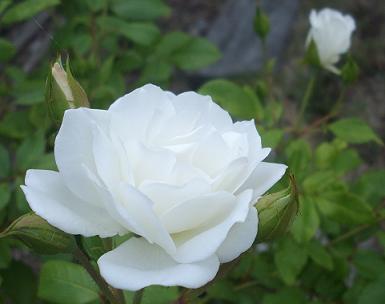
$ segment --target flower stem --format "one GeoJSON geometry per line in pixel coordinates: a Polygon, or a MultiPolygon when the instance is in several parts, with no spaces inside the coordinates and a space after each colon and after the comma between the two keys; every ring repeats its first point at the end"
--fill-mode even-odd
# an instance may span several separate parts
{"type": "Polygon", "coordinates": [[[137,291],[136,291],[134,295],[132,304],[140,304],[143,296],[144,290],[145,289],[141,289],[137,291]]]}
{"type": "Polygon", "coordinates": [[[310,78],[307,84],[306,90],[301,102],[300,107],[299,113],[296,125],[298,127],[297,128],[301,125],[305,112],[306,109],[308,105],[313,92],[316,80],[316,74],[314,71],[313,74],[310,78]]]}
{"type": "Polygon", "coordinates": [[[110,289],[108,285],[100,275],[95,269],[84,252],[79,248],[77,248],[74,253],[74,256],[79,262],[86,270],[99,287],[104,296],[106,297],[111,304],[120,304],[118,300],[115,298],[110,289]]]}

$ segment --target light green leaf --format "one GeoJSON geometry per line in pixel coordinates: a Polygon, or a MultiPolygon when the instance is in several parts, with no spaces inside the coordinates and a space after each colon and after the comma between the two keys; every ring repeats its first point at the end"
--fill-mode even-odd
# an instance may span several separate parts
{"type": "Polygon", "coordinates": [[[86,270],[79,265],[65,261],[53,260],[43,264],[40,274],[40,278],[38,290],[38,297],[41,299],[59,304],[85,304],[99,299],[98,288],[92,279],[86,271],[86,270]]]}
{"type": "Polygon", "coordinates": [[[356,182],[352,188],[352,191],[366,200],[373,206],[379,203],[381,199],[385,198],[385,170],[371,170],[361,175],[357,182],[356,182]]]}
{"type": "Polygon", "coordinates": [[[227,80],[218,79],[210,81],[205,84],[199,89],[199,93],[204,95],[208,95],[212,97],[214,101],[236,118],[249,119],[254,117],[255,110],[254,106],[253,101],[250,97],[241,87],[236,84],[232,82],[227,80]]]}
{"type": "Polygon", "coordinates": [[[285,238],[279,242],[277,250],[274,255],[275,264],[278,270],[279,274],[286,284],[291,285],[295,283],[297,277],[302,270],[305,265],[307,261],[308,256],[306,251],[302,248],[293,240],[289,238],[285,238]]]}
{"type": "Polygon", "coordinates": [[[307,251],[310,257],[314,262],[327,269],[328,270],[332,270],[333,268],[333,261],[331,256],[325,248],[325,247],[321,245],[318,241],[314,240],[307,244],[307,251]]]}
{"type": "Polygon", "coordinates": [[[322,196],[315,197],[319,209],[322,213],[338,222],[342,224],[351,225],[370,223],[374,218],[373,212],[371,208],[368,204],[364,202],[358,197],[352,194],[343,192],[334,191],[324,193],[322,196]]]}
{"type": "Polygon", "coordinates": [[[285,149],[285,153],[288,159],[287,163],[291,171],[298,181],[301,181],[306,174],[310,160],[312,156],[312,151],[310,146],[308,142],[302,139],[298,139],[291,142],[285,149]]]}
{"type": "Polygon", "coordinates": [[[154,83],[160,85],[164,84],[166,82],[170,79],[172,72],[172,66],[169,64],[165,62],[159,61],[151,61],[146,64],[142,71],[141,78],[140,76],[139,83],[141,85],[143,85],[147,83],[154,83]]]}
{"type": "Polygon", "coordinates": [[[345,118],[347,119],[342,119],[329,125],[329,129],[338,137],[350,143],[356,144],[365,143],[370,141],[374,141],[379,144],[383,144],[383,142],[374,132],[368,125],[366,122],[358,118],[345,118]]]}
{"type": "Polygon", "coordinates": [[[113,0],[111,9],[117,16],[125,18],[131,20],[154,20],[160,17],[164,17],[169,16],[171,11],[169,7],[161,0],[129,0],[131,1],[123,0],[113,0]]]}
{"type": "Polygon", "coordinates": [[[320,223],[319,217],[317,212],[314,200],[311,199],[311,197],[306,197],[300,196],[299,203],[300,201],[299,207],[299,211],[297,216],[295,219],[291,228],[291,231],[295,240],[300,243],[308,242],[315,234],[319,227],[320,223]]]}
{"type": "Polygon", "coordinates": [[[263,145],[265,147],[275,148],[280,142],[282,140],[284,133],[282,129],[274,129],[266,130],[260,129],[258,130],[261,136],[263,145]]]}
{"type": "Polygon", "coordinates": [[[48,8],[56,5],[61,2],[58,0],[26,0],[15,5],[8,10],[6,12],[2,18],[2,21],[4,24],[8,24],[25,20],[30,18],[40,12],[48,8]]]}

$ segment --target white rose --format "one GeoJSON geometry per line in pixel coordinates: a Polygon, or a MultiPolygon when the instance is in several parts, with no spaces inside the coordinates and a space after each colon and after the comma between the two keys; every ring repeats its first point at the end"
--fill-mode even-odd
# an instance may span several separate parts
{"type": "Polygon", "coordinates": [[[190,91],[176,96],[153,85],[146,85],[114,101],[108,111],[83,108],[67,110],[55,142],[55,158],[59,172],[44,170],[28,170],[23,190],[32,209],[51,224],[68,233],[89,236],[109,237],[133,232],[137,235],[101,257],[98,262],[102,276],[115,288],[135,290],[154,284],[168,286],[177,285],[193,288],[200,287],[214,278],[221,263],[233,260],[252,245],[257,233],[258,223],[257,211],[253,205],[258,198],[280,179],[286,169],[286,165],[262,162],[271,149],[261,147],[261,141],[253,121],[232,122],[230,115],[209,98],[190,91]]]}
{"type": "Polygon", "coordinates": [[[307,46],[312,39],[316,45],[321,65],[325,68],[335,73],[339,73],[339,71],[334,65],[339,61],[340,55],[347,52],[351,44],[351,36],[356,27],[354,19],[349,15],[343,15],[338,11],[329,8],[325,8],[318,12],[312,10],[309,17],[311,26],[307,39],[307,46]]]}

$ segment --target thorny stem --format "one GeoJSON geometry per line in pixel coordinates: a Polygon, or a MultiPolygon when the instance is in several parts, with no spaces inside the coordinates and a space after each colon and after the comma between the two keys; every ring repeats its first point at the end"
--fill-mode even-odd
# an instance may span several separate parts
{"type": "Polygon", "coordinates": [[[107,284],[97,271],[95,269],[84,252],[79,248],[77,248],[74,253],[74,256],[90,275],[99,287],[104,296],[106,297],[111,304],[123,304],[118,301],[113,294],[107,284]]]}

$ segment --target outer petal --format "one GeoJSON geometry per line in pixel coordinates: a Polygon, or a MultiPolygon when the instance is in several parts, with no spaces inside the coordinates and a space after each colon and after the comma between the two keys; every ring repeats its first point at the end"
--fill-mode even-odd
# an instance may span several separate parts
{"type": "Polygon", "coordinates": [[[88,202],[97,205],[102,205],[97,189],[97,186],[89,175],[97,175],[94,161],[92,144],[93,140],[92,130],[97,126],[103,129],[107,127],[108,117],[107,111],[86,109],[81,108],[79,109],[67,110],[64,115],[63,122],[55,141],[55,159],[60,173],[69,189],[79,197],[88,202]]]}
{"type": "Polygon", "coordinates": [[[244,223],[236,223],[231,229],[226,239],[219,248],[216,253],[221,263],[225,263],[229,262],[233,260],[252,246],[258,231],[258,221],[257,210],[252,206],[244,223]]]}
{"type": "Polygon", "coordinates": [[[153,208],[153,202],[147,197],[139,191],[127,184],[121,183],[114,191],[115,199],[114,206],[111,206],[127,225],[127,227],[132,227],[134,232],[142,236],[151,243],[155,243],[161,246],[165,250],[170,253],[175,252],[175,245],[169,234],[154,211],[153,208]]]}
{"type": "Polygon", "coordinates": [[[117,248],[103,255],[98,261],[101,274],[108,283],[116,288],[135,291],[150,285],[176,286],[183,286],[187,288],[197,288],[202,286],[214,278],[219,268],[219,263],[218,259],[215,255],[211,256],[206,259],[196,263],[184,264],[177,263],[161,248],[157,245],[151,244],[142,238],[131,238],[117,248]]]}
{"type": "Polygon", "coordinates": [[[252,190],[247,190],[239,195],[234,208],[226,218],[221,221],[214,224],[204,226],[199,229],[188,231],[173,235],[173,238],[177,246],[177,250],[173,257],[176,260],[182,263],[189,263],[203,260],[214,254],[226,238],[231,228],[235,223],[244,222],[247,216],[252,195],[252,190]]]}
{"type": "Polygon", "coordinates": [[[287,166],[283,164],[272,163],[264,162],[260,162],[250,176],[240,188],[237,192],[241,192],[247,189],[254,189],[253,197],[253,201],[254,200],[265,193],[268,190],[282,177],[286,170],[287,166]]]}
{"type": "Polygon", "coordinates": [[[85,236],[90,236],[99,235],[102,237],[108,237],[125,231],[125,229],[114,221],[105,210],[96,206],[83,201],[71,193],[65,185],[63,180],[58,172],[43,170],[28,170],[26,176],[26,186],[22,186],[28,202],[33,211],[45,219],[52,225],[70,234],[81,234],[85,236]]]}

